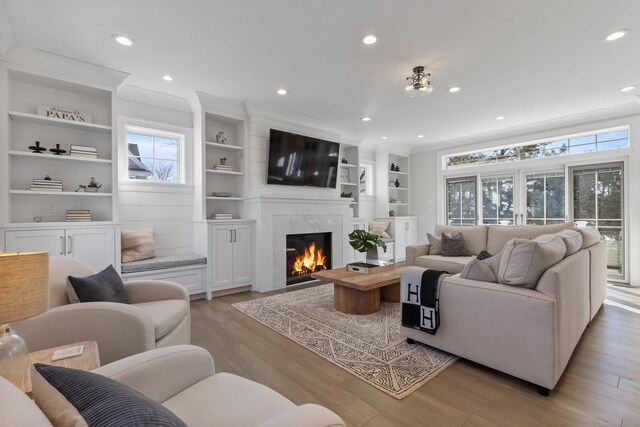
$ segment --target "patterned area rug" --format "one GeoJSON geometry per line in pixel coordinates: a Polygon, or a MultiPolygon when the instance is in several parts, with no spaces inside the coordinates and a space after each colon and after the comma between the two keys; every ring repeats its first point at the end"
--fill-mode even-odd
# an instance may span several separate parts
{"type": "Polygon", "coordinates": [[[452,364],[458,357],[421,344],[408,345],[401,332],[399,303],[382,302],[380,312],[369,315],[352,315],[339,312],[334,309],[333,284],[328,284],[235,304],[233,307],[351,373],[382,391],[398,399],[404,398],[452,364]]]}

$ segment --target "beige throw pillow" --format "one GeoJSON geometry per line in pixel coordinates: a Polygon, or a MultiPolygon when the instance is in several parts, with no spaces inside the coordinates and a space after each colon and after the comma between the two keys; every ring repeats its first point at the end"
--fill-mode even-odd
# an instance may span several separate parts
{"type": "Polygon", "coordinates": [[[429,233],[427,233],[427,237],[429,244],[429,255],[440,255],[442,254],[441,249],[441,238],[435,236],[429,233]]]}
{"type": "Polygon", "coordinates": [[[567,229],[560,232],[556,233],[556,235],[560,236],[563,240],[566,246],[566,251],[565,258],[579,251],[582,247],[583,242],[583,238],[581,233],[574,229],[567,229]]]}
{"type": "Polygon", "coordinates": [[[566,247],[561,237],[554,235],[544,235],[532,240],[513,238],[505,245],[501,259],[498,274],[498,282],[504,284],[531,289],[535,289],[538,281],[542,275],[546,270],[562,260],[566,252],[566,247]]]}
{"type": "Polygon", "coordinates": [[[121,249],[122,262],[124,263],[147,259],[155,257],[155,242],[153,238],[153,230],[127,231],[123,230],[121,233],[121,249]]]}
{"type": "Polygon", "coordinates": [[[467,278],[465,279],[480,281],[496,283],[498,282],[497,278],[502,254],[500,254],[481,260],[476,258],[466,264],[460,275],[461,278],[467,278]]]}
{"type": "Polygon", "coordinates": [[[385,222],[379,221],[375,222],[371,221],[373,222],[369,222],[368,228],[370,233],[377,235],[383,238],[388,238],[392,237],[387,233],[387,230],[390,224],[390,222],[385,222]]]}

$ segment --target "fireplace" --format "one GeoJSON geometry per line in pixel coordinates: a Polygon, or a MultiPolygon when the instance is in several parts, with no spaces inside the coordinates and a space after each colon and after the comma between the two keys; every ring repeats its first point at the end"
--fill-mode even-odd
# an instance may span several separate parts
{"type": "Polygon", "coordinates": [[[286,263],[287,267],[286,276],[286,285],[290,285],[312,280],[311,275],[314,272],[329,269],[331,268],[331,232],[323,233],[286,234],[286,263]]]}

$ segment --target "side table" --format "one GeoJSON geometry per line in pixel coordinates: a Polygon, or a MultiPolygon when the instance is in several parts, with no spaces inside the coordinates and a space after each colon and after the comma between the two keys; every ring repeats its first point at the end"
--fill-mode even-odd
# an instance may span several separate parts
{"type": "MultiPolygon", "coordinates": [[[[100,361],[97,343],[94,341],[84,341],[60,346],[29,353],[30,364],[40,363],[82,370],[86,371],[90,371],[100,367],[100,361]],[[52,356],[55,351],[68,348],[74,347],[84,345],[84,350],[82,355],[59,360],[55,361],[51,361],[52,356]]],[[[30,368],[22,382],[21,388],[25,393],[30,394],[32,390],[30,368]]]]}

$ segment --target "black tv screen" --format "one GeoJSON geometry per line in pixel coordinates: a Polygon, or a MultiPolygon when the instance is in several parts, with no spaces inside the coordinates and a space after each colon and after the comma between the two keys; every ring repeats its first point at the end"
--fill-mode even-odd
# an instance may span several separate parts
{"type": "Polygon", "coordinates": [[[338,169],[339,143],[314,138],[272,129],[270,133],[268,159],[268,184],[299,186],[307,186],[331,188],[336,188],[337,173],[338,169]]]}

